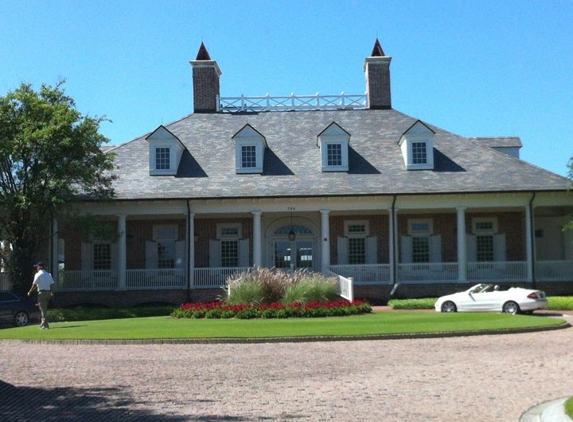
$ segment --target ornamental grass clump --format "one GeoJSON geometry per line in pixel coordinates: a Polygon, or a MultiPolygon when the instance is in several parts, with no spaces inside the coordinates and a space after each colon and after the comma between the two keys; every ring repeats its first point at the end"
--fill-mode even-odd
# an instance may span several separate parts
{"type": "Polygon", "coordinates": [[[256,304],[268,304],[278,302],[285,304],[300,302],[301,303],[327,301],[337,299],[337,284],[334,278],[328,279],[319,273],[315,273],[304,270],[298,270],[291,273],[273,268],[259,268],[252,271],[243,273],[234,279],[228,279],[226,290],[231,293],[224,300],[229,303],[256,304]]]}

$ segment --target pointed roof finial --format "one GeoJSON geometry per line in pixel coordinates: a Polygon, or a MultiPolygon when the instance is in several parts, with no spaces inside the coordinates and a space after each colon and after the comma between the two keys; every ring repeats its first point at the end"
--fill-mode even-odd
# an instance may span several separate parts
{"type": "Polygon", "coordinates": [[[378,39],[376,39],[371,55],[373,57],[383,57],[386,55],[385,54],[378,39]]]}
{"type": "Polygon", "coordinates": [[[197,55],[196,60],[211,60],[210,56],[203,42],[202,42],[198,52],[197,55]]]}

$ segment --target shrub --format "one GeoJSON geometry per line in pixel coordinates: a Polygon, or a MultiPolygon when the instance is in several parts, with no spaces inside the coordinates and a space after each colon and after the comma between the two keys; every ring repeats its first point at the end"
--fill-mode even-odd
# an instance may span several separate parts
{"type": "Polygon", "coordinates": [[[290,285],[286,290],[282,298],[281,302],[285,304],[294,303],[323,302],[335,300],[337,297],[337,282],[333,279],[326,279],[323,277],[312,277],[314,278],[304,279],[290,285]]]}
{"type": "Polygon", "coordinates": [[[393,299],[388,302],[389,306],[394,309],[434,309],[434,306],[437,299],[435,298],[421,298],[419,299],[393,299]]]}

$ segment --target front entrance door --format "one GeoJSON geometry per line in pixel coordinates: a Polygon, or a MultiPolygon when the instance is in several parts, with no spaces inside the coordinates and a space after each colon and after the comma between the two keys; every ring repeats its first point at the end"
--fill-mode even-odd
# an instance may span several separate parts
{"type": "Polygon", "coordinates": [[[313,242],[310,240],[305,240],[287,241],[279,240],[274,242],[274,264],[275,268],[295,270],[304,268],[313,269],[313,242]]]}

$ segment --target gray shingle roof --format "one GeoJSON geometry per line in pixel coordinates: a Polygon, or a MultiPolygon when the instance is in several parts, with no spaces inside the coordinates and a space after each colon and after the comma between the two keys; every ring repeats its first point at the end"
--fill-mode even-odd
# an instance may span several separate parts
{"type": "Polygon", "coordinates": [[[475,192],[538,191],[565,190],[570,186],[570,180],[490,148],[481,140],[462,137],[430,125],[436,133],[434,140],[434,170],[407,171],[400,148],[397,143],[401,136],[417,119],[394,110],[343,110],[335,111],[268,112],[255,114],[231,114],[227,113],[193,114],[164,126],[179,139],[187,149],[183,155],[177,176],[149,176],[149,146],[144,135],[115,149],[118,180],[114,184],[118,199],[161,199],[367,195],[475,192]],[[235,174],[235,145],[231,137],[248,123],[266,138],[268,147],[265,153],[263,174],[235,174]],[[350,134],[349,172],[321,172],[321,156],[316,137],[334,121],[350,134]]]}

